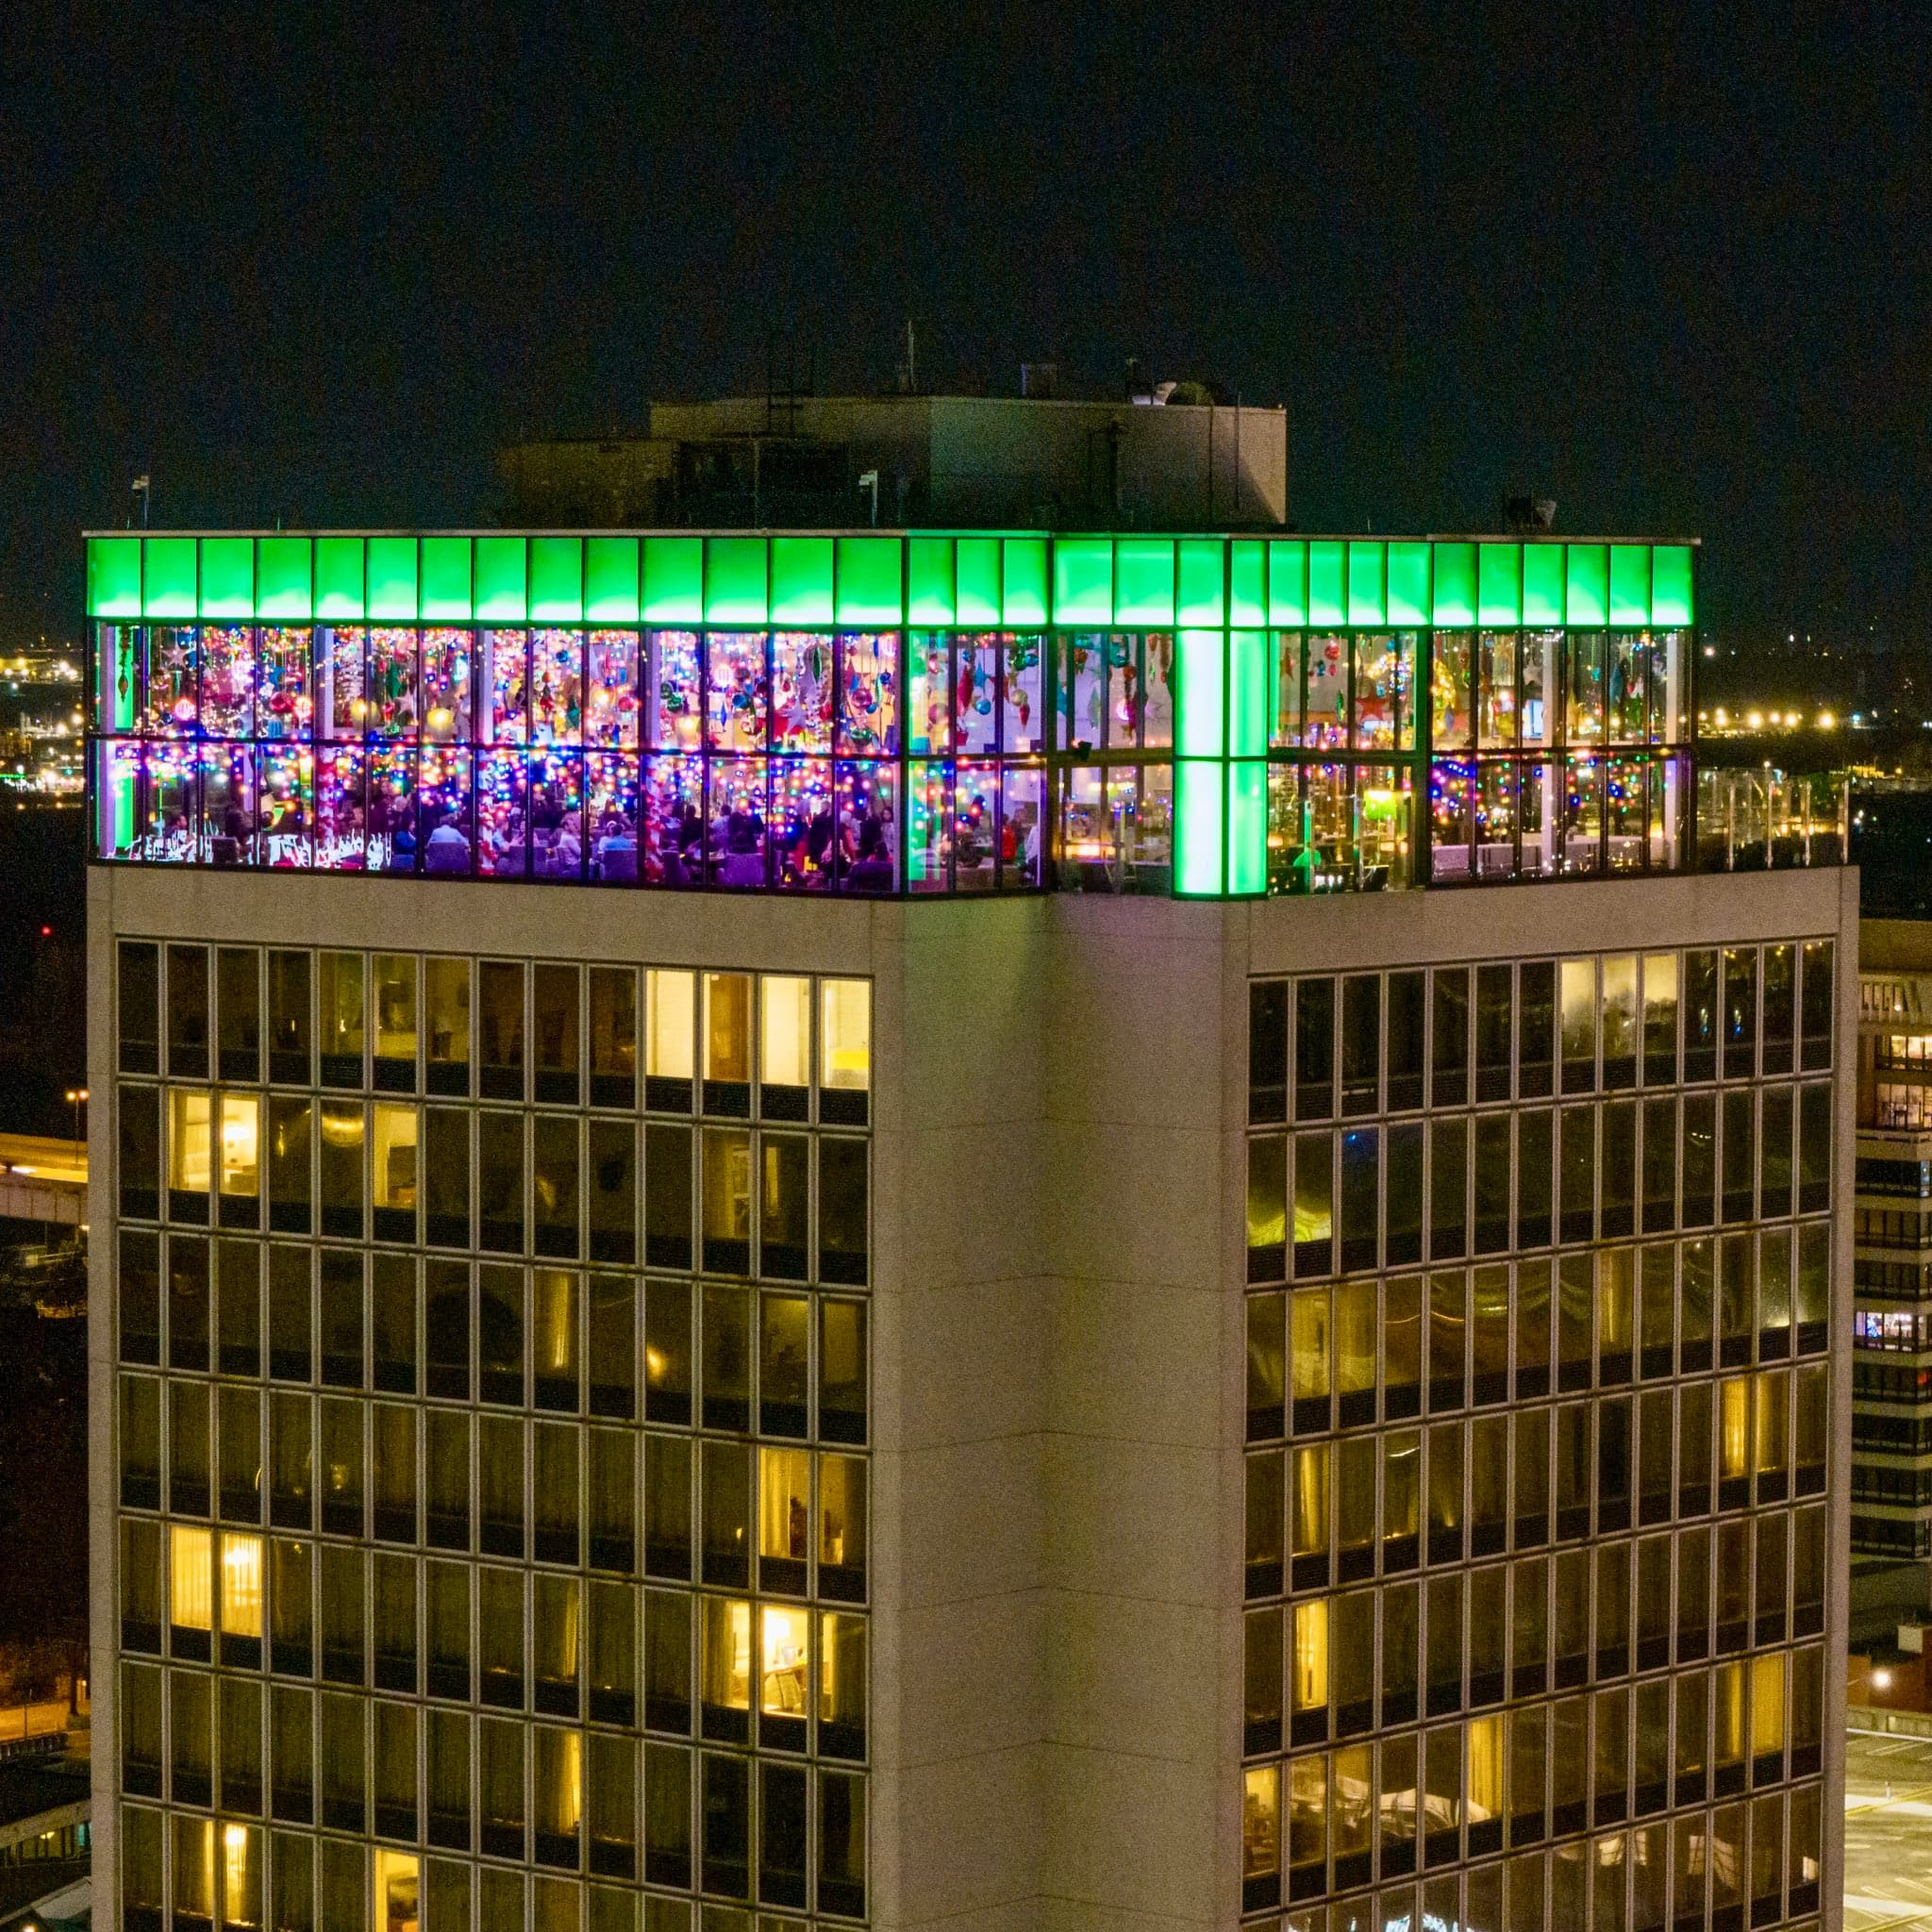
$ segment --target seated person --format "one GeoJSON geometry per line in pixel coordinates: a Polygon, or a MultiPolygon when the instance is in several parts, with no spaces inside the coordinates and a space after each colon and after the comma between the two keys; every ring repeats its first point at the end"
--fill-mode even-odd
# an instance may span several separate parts
{"type": "Polygon", "coordinates": [[[471,850],[469,841],[451,815],[444,815],[430,835],[424,852],[424,868],[425,872],[445,874],[469,873],[471,850]]]}

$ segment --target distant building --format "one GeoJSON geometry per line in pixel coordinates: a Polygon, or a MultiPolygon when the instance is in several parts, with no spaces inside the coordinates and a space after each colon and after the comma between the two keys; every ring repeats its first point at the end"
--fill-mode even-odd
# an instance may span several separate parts
{"type": "Polygon", "coordinates": [[[1898,1613],[1932,1611],[1932,922],[1869,919],[1861,927],[1856,1191],[1854,1205],[1854,1314],[1851,1545],[1854,1558],[1853,1610],[1861,1626],[1882,1627],[1898,1613]]]}
{"type": "Polygon", "coordinates": [[[750,397],[652,406],[638,435],[529,441],[505,450],[499,465],[508,494],[506,523],[523,526],[982,527],[1197,530],[1279,527],[1287,519],[1286,412],[1279,408],[1019,397],[891,395],[869,397],[750,397]]]}

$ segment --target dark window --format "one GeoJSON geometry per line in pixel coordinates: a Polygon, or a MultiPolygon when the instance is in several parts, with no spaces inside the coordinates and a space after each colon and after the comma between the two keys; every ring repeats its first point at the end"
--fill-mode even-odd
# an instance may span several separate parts
{"type": "Polygon", "coordinates": [[[153,1074],[158,1072],[158,1041],[159,968],[158,948],[151,942],[124,941],[119,945],[117,1010],[120,1072],[153,1074]]]}
{"type": "Polygon", "coordinates": [[[1381,1035],[1381,985],[1377,975],[1355,975],[1343,980],[1341,1043],[1341,1110],[1344,1115],[1358,1115],[1377,1111],[1381,1035]]]}
{"type": "Polygon", "coordinates": [[[1286,1117],[1288,986],[1283,980],[1251,984],[1249,1007],[1249,1120],[1257,1124],[1282,1122],[1286,1117]]]}
{"type": "Polygon", "coordinates": [[[175,1077],[205,1080],[208,1075],[208,964],[207,948],[196,945],[170,945],[167,949],[167,1015],[168,1072],[175,1077]]]}
{"type": "Polygon", "coordinates": [[[1335,990],[1332,979],[1304,979],[1296,983],[1294,1049],[1295,1117],[1303,1122],[1330,1119],[1334,1112],[1334,1070],[1335,990]]]}
{"type": "Polygon", "coordinates": [[[1424,974],[1418,971],[1391,974],[1387,984],[1385,1018],[1387,1046],[1385,1056],[1386,1102],[1389,1111],[1400,1112],[1423,1106],[1425,1037],[1425,984],[1424,974]]]}
{"type": "Polygon", "coordinates": [[[1467,967],[1438,968],[1433,974],[1431,1103],[1437,1108],[1465,1106],[1468,1100],[1470,974],[1467,967]]]}

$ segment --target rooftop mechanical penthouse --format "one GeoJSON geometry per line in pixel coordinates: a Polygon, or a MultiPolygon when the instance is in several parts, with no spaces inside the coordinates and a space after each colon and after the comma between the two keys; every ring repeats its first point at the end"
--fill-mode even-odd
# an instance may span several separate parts
{"type": "Polygon", "coordinates": [[[1857,909],[1833,813],[1698,769],[1691,546],[1540,541],[739,533],[103,536],[90,540],[92,1082],[92,1367],[96,1838],[101,1906],[132,1932],[262,1925],[309,1932],[801,1932],[802,1927],[1722,1932],[1835,1924],[1840,1872],[1857,909]]]}

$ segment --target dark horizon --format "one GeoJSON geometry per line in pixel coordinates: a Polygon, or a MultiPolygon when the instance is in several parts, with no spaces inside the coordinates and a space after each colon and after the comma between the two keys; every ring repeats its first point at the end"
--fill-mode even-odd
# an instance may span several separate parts
{"type": "Polygon", "coordinates": [[[1906,630],[1929,589],[1911,539],[1932,507],[1924,435],[1932,262],[1924,34],[1904,8],[1727,26],[1664,13],[1607,27],[1525,10],[1458,23],[1365,12],[1293,34],[1157,13],[1052,25],[1019,10],[921,24],[788,22],[747,10],[670,8],[643,27],[545,21],[485,1],[465,18],[125,20],[91,10],[18,22],[1,86],[12,189],[0,220],[10,274],[0,450],[20,487],[0,517],[0,635],[72,637],[79,617],[80,528],[126,522],[132,475],[153,476],[155,526],[464,526],[491,521],[496,448],[520,435],[633,427],[646,400],[763,389],[769,336],[817,343],[821,390],[888,385],[915,320],[922,387],[1012,386],[1023,359],[1053,359],[1076,389],[1117,390],[1126,359],[1289,409],[1291,520],[1311,530],[1494,528],[1508,491],[1554,495],[1560,532],[1701,537],[1706,621],[1745,634],[1796,623],[1906,630]]]}

